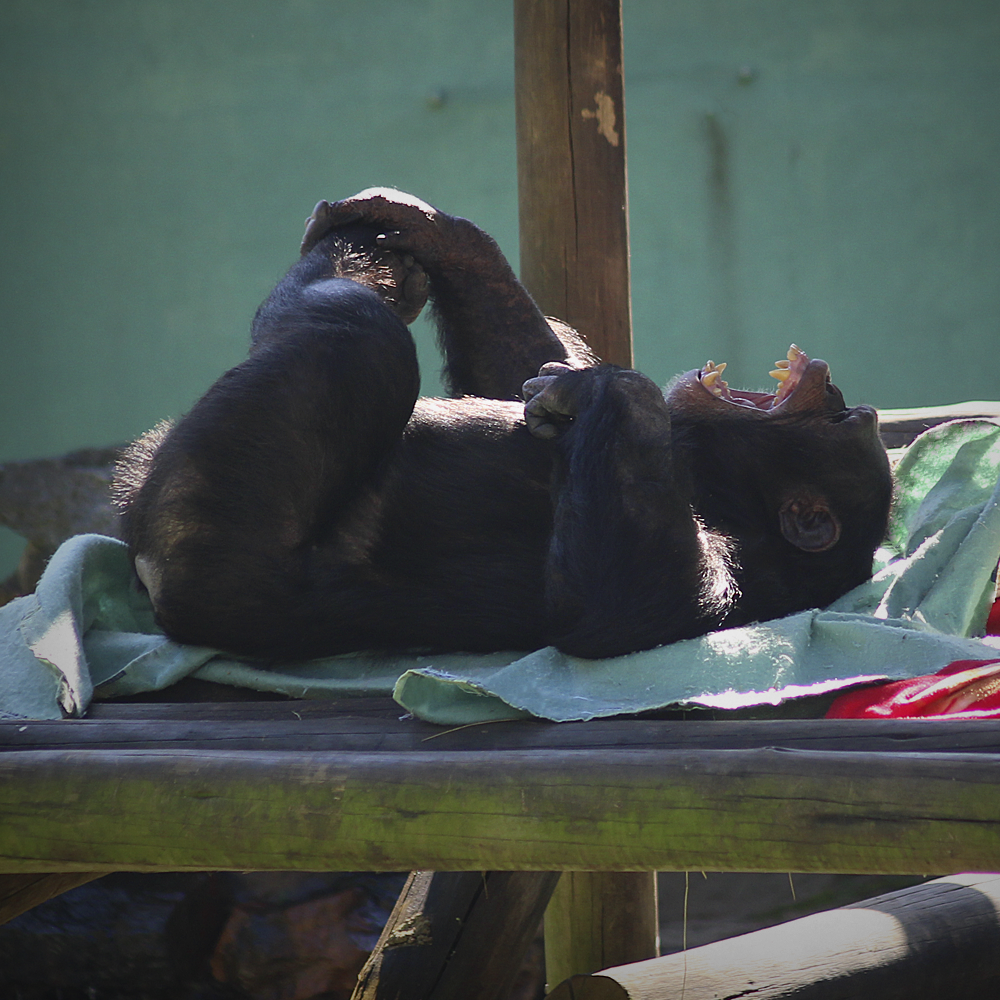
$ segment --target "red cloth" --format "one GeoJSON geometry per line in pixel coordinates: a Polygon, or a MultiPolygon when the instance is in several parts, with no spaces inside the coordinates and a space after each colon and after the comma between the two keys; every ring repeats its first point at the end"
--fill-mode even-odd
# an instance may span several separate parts
{"type": "Polygon", "coordinates": [[[942,716],[953,719],[977,719],[1000,718],[1000,660],[963,660],[953,662],[937,673],[852,691],[840,696],[826,713],[826,718],[912,718],[942,716]]]}
{"type": "Polygon", "coordinates": [[[993,604],[987,620],[986,631],[986,635],[1000,635],[1000,598],[993,604]]]}
{"type": "MultiPolygon", "coordinates": [[[[1000,718],[1000,660],[957,660],[935,674],[871,686],[849,692],[837,698],[826,714],[826,718],[912,718],[942,716],[954,719],[977,719],[1000,718]]],[[[1000,598],[994,602],[987,620],[986,635],[1000,635],[1000,598]]]]}

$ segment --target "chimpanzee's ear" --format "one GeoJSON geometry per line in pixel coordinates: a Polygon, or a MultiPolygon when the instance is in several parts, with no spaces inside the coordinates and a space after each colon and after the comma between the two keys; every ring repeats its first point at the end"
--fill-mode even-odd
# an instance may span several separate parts
{"type": "Polygon", "coordinates": [[[840,538],[841,524],[822,497],[809,496],[792,498],[784,503],[779,510],[779,521],[781,533],[787,541],[806,552],[823,552],[835,545],[840,538]]]}

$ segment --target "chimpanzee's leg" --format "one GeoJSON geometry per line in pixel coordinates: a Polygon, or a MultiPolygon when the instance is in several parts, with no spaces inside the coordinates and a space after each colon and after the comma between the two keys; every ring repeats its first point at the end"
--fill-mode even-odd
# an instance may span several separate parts
{"type": "Polygon", "coordinates": [[[548,322],[518,280],[494,240],[468,220],[443,213],[409,195],[387,189],[369,189],[352,198],[332,205],[322,201],[307,224],[304,250],[342,225],[358,222],[381,228],[377,244],[415,257],[428,276],[445,359],[445,377],[452,394],[508,399],[520,398],[522,382],[536,375],[542,363],[560,361],[575,369],[590,366],[597,362],[578,333],[558,321],[548,322]]]}
{"type": "Polygon", "coordinates": [[[617,655],[704,633],[722,621],[735,596],[725,541],[708,533],[693,515],[683,462],[675,464],[669,414],[661,390],[643,374],[607,365],[576,372],[556,363],[544,367],[540,376],[525,383],[526,419],[533,434],[552,441],[556,454],[553,490],[554,523],[547,563],[546,590],[552,643],[568,653],[592,658],[617,655]]]}
{"type": "MultiPolygon", "coordinates": [[[[176,639],[238,651],[277,651],[282,633],[293,631],[297,612],[310,588],[310,562],[321,548],[329,559],[336,555],[341,523],[357,520],[386,455],[397,446],[416,400],[419,379],[414,346],[406,326],[378,293],[356,282],[331,275],[344,272],[344,253],[325,244],[299,261],[260,309],[254,325],[254,346],[248,359],[224,374],[154,450],[140,442],[126,462],[122,481],[124,534],[163,628],[176,639]]],[[[415,274],[405,263],[390,260],[386,267],[404,281],[415,274]]],[[[343,562],[350,564],[355,554],[345,540],[343,562]]]]}

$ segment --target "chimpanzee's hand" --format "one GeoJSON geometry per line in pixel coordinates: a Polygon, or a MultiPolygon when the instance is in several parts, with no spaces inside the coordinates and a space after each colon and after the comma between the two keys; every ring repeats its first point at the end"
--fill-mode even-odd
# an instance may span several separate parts
{"type": "Polygon", "coordinates": [[[540,439],[553,439],[562,435],[568,428],[592,395],[594,369],[575,370],[560,362],[549,362],[542,366],[537,377],[530,379],[523,384],[522,393],[525,400],[525,420],[531,433],[540,439]]]}
{"type": "Polygon", "coordinates": [[[606,364],[576,370],[560,362],[549,362],[542,366],[538,376],[523,383],[522,394],[525,400],[525,420],[532,435],[544,439],[555,439],[565,433],[586,409],[596,406],[603,408],[620,433],[633,442],[646,442],[660,446],[670,437],[670,418],[662,392],[648,377],[636,371],[606,364]]]}

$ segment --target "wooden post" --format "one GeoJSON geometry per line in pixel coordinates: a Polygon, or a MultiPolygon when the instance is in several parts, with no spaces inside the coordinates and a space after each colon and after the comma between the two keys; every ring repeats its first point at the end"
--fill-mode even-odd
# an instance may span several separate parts
{"type": "Polygon", "coordinates": [[[474,997],[478,1000],[503,1000],[507,997],[558,877],[557,873],[495,872],[412,872],[374,950],[359,977],[352,1000],[463,1000],[474,997]]]}
{"type": "Polygon", "coordinates": [[[545,914],[545,954],[547,983],[554,985],[574,975],[645,960],[657,955],[658,929],[655,872],[566,872],[562,876],[545,914]]]}
{"type": "MultiPolygon", "coordinates": [[[[627,367],[633,366],[630,295],[624,94],[620,0],[515,0],[515,59],[521,279],[545,313],[563,319],[584,334],[595,353],[604,360],[627,367]]],[[[655,873],[572,873],[563,876],[545,916],[546,958],[548,982],[558,982],[570,974],[655,956],[657,939],[655,873]]]]}
{"type": "Polygon", "coordinates": [[[625,133],[620,0],[515,0],[515,59],[521,279],[546,314],[561,318],[584,334],[593,350],[604,360],[628,367],[633,365],[629,273],[625,133]]]}

